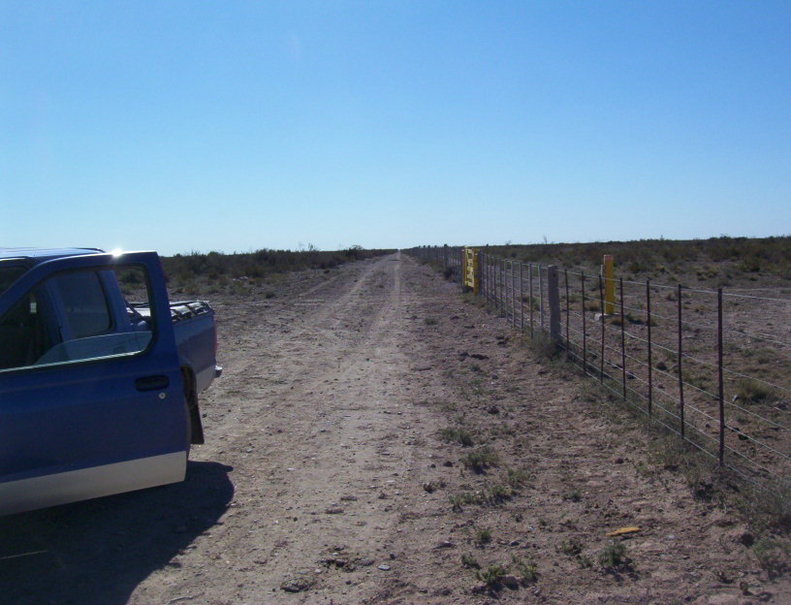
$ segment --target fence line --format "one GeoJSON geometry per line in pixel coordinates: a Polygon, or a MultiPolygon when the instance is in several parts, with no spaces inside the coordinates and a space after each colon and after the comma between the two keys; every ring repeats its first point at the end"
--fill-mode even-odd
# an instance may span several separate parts
{"type": "MultiPolygon", "coordinates": [[[[548,338],[587,375],[596,378],[605,388],[716,461],[754,483],[778,482],[791,487],[791,421],[791,377],[787,370],[791,320],[791,300],[663,284],[615,279],[615,312],[605,315],[603,275],[504,258],[478,251],[479,296],[518,331],[532,338],[548,338]],[[755,330],[754,326],[777,328],[773,334],[755,330]]],[[[440,268],[448,279],[461,282],[463,248],[445,246],[414,248],[405,252],[440,268]]]]}

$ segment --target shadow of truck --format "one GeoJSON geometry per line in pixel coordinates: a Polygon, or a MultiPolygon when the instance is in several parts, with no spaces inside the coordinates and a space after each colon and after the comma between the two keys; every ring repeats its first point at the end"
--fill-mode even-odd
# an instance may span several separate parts
{"type": "Polygon", "coordinates": [[[0,603],[107,605],[126,603],[137,585],[153,572],[167,564],[198,536],[213,526],[228,508],[234,493],[228,474],[232,467],[210,462],[189,462],[186,481],[181,483],[0,518],[0,603]]]}

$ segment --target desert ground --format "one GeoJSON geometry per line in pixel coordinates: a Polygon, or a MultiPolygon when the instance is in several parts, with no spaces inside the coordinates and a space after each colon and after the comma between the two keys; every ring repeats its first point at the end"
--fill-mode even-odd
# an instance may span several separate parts
{"type": "Polygon", "coordinates": [[[791,602],[791,582],[756,557],[756,537],[744,515],[711,495],[705,483],[694,484],[658,453],[655,437],[619,406],[606,401],[589,378],[527,346],[503,319],[460,296],[459,287],[403,253],[396,253],[331,269],[292,273],[264,289],[210,297],[217,314],[223,375],[201,398],[206,444],[194,447],[185,483],[0,518],[0,602],[76,604],[310,604],[657,603],[733,604],[791,602]]]}

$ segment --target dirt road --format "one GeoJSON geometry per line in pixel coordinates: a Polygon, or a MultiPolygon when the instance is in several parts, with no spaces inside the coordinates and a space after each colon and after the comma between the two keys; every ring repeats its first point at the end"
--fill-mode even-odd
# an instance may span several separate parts
{"type": "Polygon", "coordinates": [[[277,285],[274,297],[220,296],[213,302],[220,318],[223,376],[202,399],[207,443],[194,449],[186,483],[0,519],[0,603],[207,603],[518,603],[699,603],[788,602],[787,583],[770,583],[749,547],[751,537],[744,524],[703,497],[695,498],[681,477],[653,461],[644,450],[645,434],[616,409],[607,411],[565,370],[552,367],[518,344],[503,321],[460,299],[456,287],[411,259],[399,254],[343,266],[339,270],[289,276],[277,285]],[[625,525],[640,529],[614,542],[604,534],[625,525]],[[506,575],[488,589],[475,572],[498,576],[498,564],[506,575]],[[603,551],[616,557],[611,565],[599,560],[603,551]]]}

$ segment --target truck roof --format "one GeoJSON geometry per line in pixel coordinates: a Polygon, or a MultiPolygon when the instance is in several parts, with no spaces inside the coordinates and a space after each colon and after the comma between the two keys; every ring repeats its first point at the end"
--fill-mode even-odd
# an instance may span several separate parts
{"type": "Polygon", "coordinates": [[[35,248],[31,247],[9,248],[0,247],[0,261],[11,259],[25,259],[34,264],[55,258],[103,253],[103,250],[95,248],[35,248]]]}

